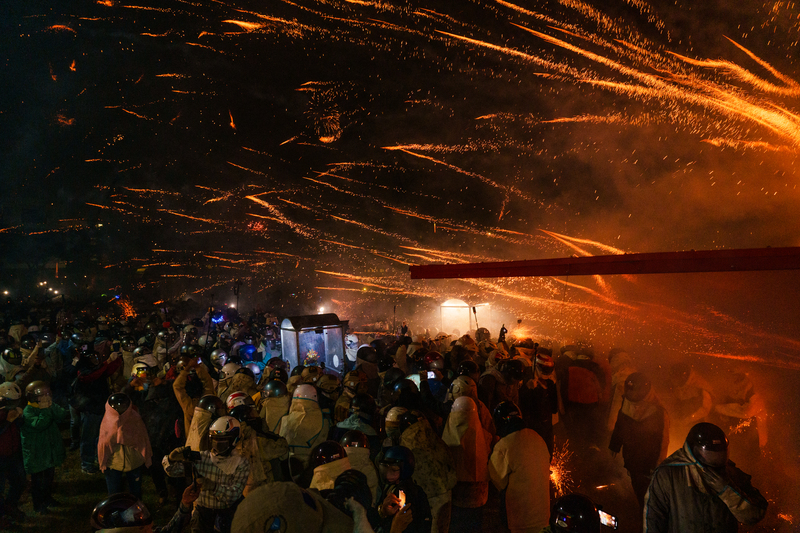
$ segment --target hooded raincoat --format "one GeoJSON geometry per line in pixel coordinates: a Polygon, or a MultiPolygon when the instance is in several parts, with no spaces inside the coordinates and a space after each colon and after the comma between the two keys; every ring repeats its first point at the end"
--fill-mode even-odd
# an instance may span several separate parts
{"type": "Polygon", "coordinates": [[[141,455],[141,460],[135,461],[131,464],[139,463],[133,469],[143,464],[149,468],[151,464],[152,452],[147,430],[138,412],[132,405],[121,415],[106,402],[104,415],[101,425],[98,446],[98,459],[100,471],[104,471],[108,468],[113,468],[112,463],[115,455],[121,452],[127,456],[120,448],[124,447],[133,455],[141,455]]]}
{"type": "Polygon", "coordinates": [[[477,406],[472,398],[466,397],[457,399],[456,404],[469,403],[466,409],[459,409],[460,405],[456,405],[448,418],[443,435],[444,442],[449,446],[454,458],[458,482],[453,490],[452,502],[457,507],[471,508],[480,507],[486,504],[488,497],[488,462],[492,437],[483,427],[479,418],[477,406]]]}
{"type": "Polygon", "coordinates": [[[288,394],[280,397],[268,397],[263,399],[261,405],[260,414],[265,421],[268,430],[275,433],[279,433],[279,427],[281,419],[289,412],[289,406],[292,399],[288,394]]]}
{"type": "Polygon", "coordinates": [[[345,448],[347,454],[352,468],[361,472],[367,477],[368,484],[373,498],[373,505],[378,504],[377,500],[380,490],[378,475],[377,471],[370,457],[370,449],[366,448],[350,446],[345,448]]]}
{"type": "Polygon", "coordinates": [[[330,429],[330,423],[323,415],[318,403],[314,400],[301,398],[293,398],[289,411],[281,420],[278,434],[286,439],[292,455],[301,461],[304,467],[307,465],[310,454],[315,447],[326,440],[330,429]]]}
{"type": "Polygon", "coordinates": [[[643,533],[736,533],[739,521],[750,526],[760,521],[766,513],[767,501],[750,483],[750,477],[729,461],[724,473],[727,484],[721,492],[711,487],[713,473],[696,460],[689,445],[685,443],[683,447],[672,454],[657,468],[645,498],[643,533]]]}
{"type": "Polygon", "coordinates": [[[550,513],[549,483],[550,479],[550,458],[548,450],[542,438],[534,430],[524,428],[504,436],[496,445],[490,457],[489,466],[490,479],[498,490],[505,490],[506,511],[509,527],[512,533],[537,533],[548,525],[550,513]]]}
{"type": "Polygon", "coordinates": [[[352,468],[349,457],[344,457],[316,467],[315,466],[310,486],[311,489],[321,490],[333,489],[336,478],[344,472],[352,468]]]}
{"type": "Polygon", "coordinates": [[[609,361],[611,374],[610,399],[609,413],[607,420],[607,430],[613,431],[619,411],[623,404],[624,386],[625,380],[629,376],[637,371],[632,362],[630,355],[626,352],[617,352],[609,357],[609,361]]]}

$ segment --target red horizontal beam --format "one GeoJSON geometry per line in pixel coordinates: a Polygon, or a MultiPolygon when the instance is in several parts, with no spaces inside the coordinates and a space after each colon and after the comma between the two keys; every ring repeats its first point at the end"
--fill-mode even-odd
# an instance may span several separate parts
{"type": "Polygon", "coordinates": [[[711,272],[786,270],[800,269],[800,247],[693,251],[630,254],[498,262],[458,264],[439,264],[410,266],[411,279],[484,278],[542,276],[564,276],[711,272]]]}

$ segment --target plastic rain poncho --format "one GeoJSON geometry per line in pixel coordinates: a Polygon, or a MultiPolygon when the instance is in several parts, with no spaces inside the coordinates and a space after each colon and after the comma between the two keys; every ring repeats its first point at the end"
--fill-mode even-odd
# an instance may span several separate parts
{"type": "Polygon", "coordinates": [[[544,440],[534,431],[526,427],[504,437],[497,443],[490,457],[489,468],[490,479],[498,490],[505,490],[506,510],[509,527],[512,533],[537,533],[548,525],[550,513],[550,497],[549,493],[550,471],[550,456],[544,440]]]}

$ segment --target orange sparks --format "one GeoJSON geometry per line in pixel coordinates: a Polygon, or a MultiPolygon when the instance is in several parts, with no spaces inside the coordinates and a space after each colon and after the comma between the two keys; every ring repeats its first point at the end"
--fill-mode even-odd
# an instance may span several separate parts
{"type": "Polygon", "coordinates": [[[76,70],[76,62],[74,59],[71,63],[70,67],[69,67],[71,71],[75,72],[76,70]]]}
{"type": "Polygon", "coordinates": [[[168,213],[177,216],[206,223],[217,224],[218,222],[213,220],[196,217],[177,212],[169,210],[163,209],[157,209],[160,211],[168,213]]]}
{"type": "Polygon", "coordinates": [[[224,20],[223,23],[229,23],[234,24],[246,31],[253,31],[264,28],[266,25],[264,24],[254,23],[236,20],[224,20]]]}
{"type": "Polygon", "coordinates": [[[114,5],[114,1],[112,0],[97,0],[96,4],[103,5],[109,7],[113,7],[114,5]]]}
{"type": "Polygon", "coordinates": [[[234,131],[237,129],[233,119],[231,111],[229,109],[230,124],[229,124],[234,131]]]}
{"type": "Polygon", "coordinates": [[[550,474],[550,479],[555,489],[556,496],[560,497],[571,492],[573,488],[573,481],[570,470],[567,469],[567,463],[573,454],[568,448],[568,441],[565,441],[561,447],[554,450],[553,456],[551,461],[550,474]]]}
{"type": "Polygon", "coordinates": [[[74,34],[78,33],[75,30],[68,26],[64,25],[53,25],[47,28],[48,29],[54,31],[64,31],[71,32],[74,34]]]}
{"type": "Polygon", "coordinates": [[[74,125],[76,119],[72,118],[67,118],[64,114],[60,113],[56,115],[56,119],[59,124],[63,126],[69,126],[74,125]]]}

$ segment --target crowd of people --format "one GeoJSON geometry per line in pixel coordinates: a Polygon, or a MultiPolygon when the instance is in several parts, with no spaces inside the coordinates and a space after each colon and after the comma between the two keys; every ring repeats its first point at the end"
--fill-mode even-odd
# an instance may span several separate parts
{"type": "Polygon", "coordinates": [[[596,532],[615,521],[584,494],[554,496],[551,472],[557,426],[562,425],[576,453],[621,453],[642,518],[640,528],[648,533],[736,532],[739,523],[753,524],[764,518],[767,502],[729,458],[729,451],[756,456],[767,435],[758,422],[762,406],[746,375],[736,373],[725,393],[715,392],[686,363],[670,368],[671,397],[662,403],[648,375],[637,370],[633,357],[618,347],[601,357],[588,345],[546,346],[483,328],[456,337],[441,333],[413,334],[406,323],[395,335],[365,338],[350,333],[346,338],[348,369],[341,377],[310,358],[292,368],[281,355],[274,325],[262,315],[224,317],[218,314],[192,319],[162,313],[127,317],[62,310],[51,313],[8,316],[0,334],[0,493],[3,524],[28,519],[17,505],[29,481],[34,513],[47,513],[60,506],[53,493],[55,474],[67,455],[59,428],[69,426],[70,450],[79,454],[83,474],[104,476],[109,495],[93,511],[90,524],[99,531],[286,532],[434,533],[483,531],[487,506],[496,505],[504,529],[513,532],[596,532]],[[157,528],[142,500],[142,475],[150,475],[161,505],[173,505],[176,511],[171,521],[157,528]],[[667,457],[670,431],[682,433],[683,446],[667,457]]]}

